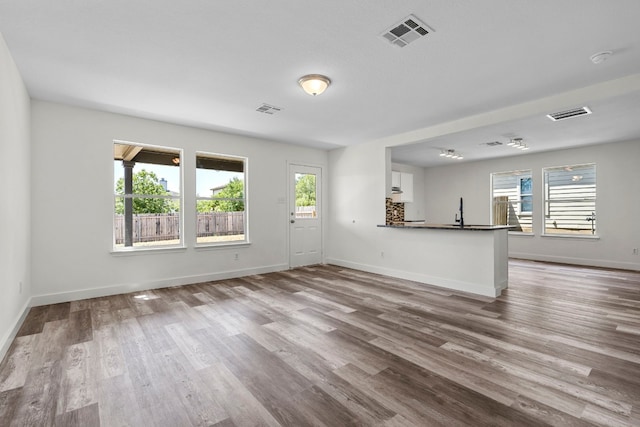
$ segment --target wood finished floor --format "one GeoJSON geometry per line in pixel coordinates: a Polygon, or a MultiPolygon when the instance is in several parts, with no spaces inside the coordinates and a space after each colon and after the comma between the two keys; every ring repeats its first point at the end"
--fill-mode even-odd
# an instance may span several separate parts
{"type": "Polygon", "coordinates": [[[477,297],[333,266],[319,266],[283,272],[32,308],[0,367],[0,425],[49,426],[241,426],[378,425],[382,426],[533,425],[640,425],[640,273],[575,267],[522,261],[510,261],[510,289],[497,299],[477,297]]]}

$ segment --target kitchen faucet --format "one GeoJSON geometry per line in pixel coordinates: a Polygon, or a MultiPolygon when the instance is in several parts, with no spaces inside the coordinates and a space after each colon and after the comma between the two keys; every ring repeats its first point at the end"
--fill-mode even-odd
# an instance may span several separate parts
{"type": "Polygon", "coordinates": [[[458,218],[458,214],[456,212],[455,221],[455,222],[460,224],[460,228],[463,228],[464,226],[463,211],[463,199],[464,198],[460,197],[460,206],[459,208],[460,218],[458,218]]]}

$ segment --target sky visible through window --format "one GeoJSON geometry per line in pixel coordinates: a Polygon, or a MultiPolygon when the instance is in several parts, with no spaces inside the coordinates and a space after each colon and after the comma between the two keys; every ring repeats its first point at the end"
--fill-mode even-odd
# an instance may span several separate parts
{"type": "MultiPolygon", "coordinates": [[[[215,171],[196,169],[197,180],[197,187],[196,191],[198,196],[203,197],[211,196],[211,189],[217,187],[225,185],[235,176],[237,176],[237,172],[215,171]]],[[[174,192],[180,192],[180,167],[175,167],[162,165],[144,164],[141,163],[134,166],[133,172],[136,173],[144,169],[150,172],[154,172],[160,181],[163,177],[167,182],[167,190],[174,192]]],[[[121,160],[114,161],[114,187],[119,178],[124,177],[124,171],[121,160]]]]}

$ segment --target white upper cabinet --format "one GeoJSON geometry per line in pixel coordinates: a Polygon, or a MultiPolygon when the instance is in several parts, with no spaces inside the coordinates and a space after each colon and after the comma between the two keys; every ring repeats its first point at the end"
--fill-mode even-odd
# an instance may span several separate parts
{"type": "Polygon", "coordinates": [[[401,173],[397,171],[392,171],[392,187],[396,187],[400,188],[401,184],[401,173]]]}
{"type": "MultiPolygon", "coordinates": [[[[402,172],[396,171],[392,171],[392,187],[398,187],[402,192],[399,196],[399,202],[413,202],[413,174],[409,173],[402,172]]],[[[393,200],[396,201],[396,198],[393,200]]]]}

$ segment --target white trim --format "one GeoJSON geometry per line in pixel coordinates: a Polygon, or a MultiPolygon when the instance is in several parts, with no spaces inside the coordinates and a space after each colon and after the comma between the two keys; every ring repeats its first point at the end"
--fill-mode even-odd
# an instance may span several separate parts
{"type": "Polygon", "coordinates": [[[132,247],[124,249],[116,250],[111,250],[110,254],[114,256],[122,256],[143,255],[152,253],[163,252],[177,252],[186,251],[188,247],[184,246],[167,245],[163,247],[161,246],[144,246],[132,247]]]}
{"type": "Polygon", "coordinates": [[[546,238],[577,239],[598,240],[599,240],[601,236],[597,235],[584,235],[574,234],[576,235],[570,234],[544,234],[544,233],[539,236],[542,237],[546,238]]]}
{"type": "Polygon", "coordinates": [[[200,243],[199,245],[197,242],[194,248],[196,250],[219,249],[243,247],[247,247],[251,246],[251,242],[244,240],[240,240],[236,241],[232,241],[215,243],[200,243]]]}
{"type": "Polygon", "coordinates": [[[176,277],[153,281],[129,283],[97,288],[91,288],[74,291],[56,293],[33,296],[31,299],[31,305],[36,306],[66,302],[90,298],[94,298],[146,290],[177,286],[220,280],[281,271],[289,269],[287,264],[276,264],[267,266],[245,269],[224,271],[216,273],[199,275],[176,277]]]}
{"type": "Polygon", "coordinates": [[[14,323],[13,327],[0,341],[0,361],[2,361],[6,355],[9,349],[24,321],[32,305],[32,298],[29,298],[25,303],[22,308],[21,313],[18,317],[14,323]]]}
{"type": "Polygon", "coordinates": [[[535,235],[535,233],[534,232],[530,232],[512,231],[508,231],[508,235],[511,236],[517,236],[534,237],[535,235]]]}
{"type": "Polygon", "coordinates": [[[613,260],[593,259],[580,258],[560,256],[544,255],[528,253],[510,252],[508,257],[511,258],[547,262],[577,265],[588,267],[598,267],[636,271],[640,271],[640,263],[625,262],[621,262],[613,260]]]}
{"type": "Polygon", "coordinates": [[[424,283],[433,286],[495,298],[500,295],[501,291],[507,288],[507,282],[501,283],[496,287],[483,286],[473,283],[460,281],[439,277],[404,271],[363,264],[332,258],[328,258],[325,263],[363,271],[408,280],[424,283]]]}

